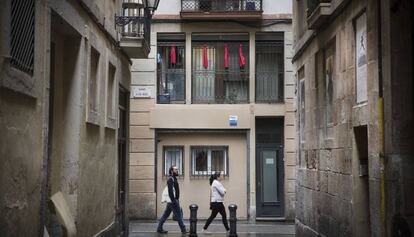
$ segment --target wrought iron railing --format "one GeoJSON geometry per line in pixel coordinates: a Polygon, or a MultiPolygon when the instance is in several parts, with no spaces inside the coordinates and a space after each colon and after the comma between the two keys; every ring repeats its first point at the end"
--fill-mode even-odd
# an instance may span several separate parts
{"type": "Polygon", "coordinates": [[[308,17],[312,15],[312,13],[316,10],[320,3],[328,3],[332,1],[330,0],[307,0],[307,15],[308,17]]]}
{"type": "MultiPolygon", "coordinates": [[[[144,38],[145,42],[146,41],[148,48],[150,44],[150,35],[151,21],[149,13],[143,8],[130,8],[132,9],[125,8],[122,16],[116,16],[116,24],[121,28],[120,32],[123,37],[140,38],[144,38]]],[[[124,4],[128,4],[125,1],[124,4]]]]}
{"type": "Polygon", "coordinates": [[[181,0],[182,6],[182,12],[237,12],[262,11],[262,0],[181,0]]]}
{"type": "Polygon", "coordinates": [[[283,72],[278,73],[277,71],[256,71],[256,102],[271,103],[282,102],[284,98],[283,97],[284,87],[283,72]]]}
{"type": "Polygon", "coordinates": [[[224,71],[218,70],[205,70],[193,70],[192,77],[193,84],[192,89],[193,103],[229,104],[233,104],[248,103],[249,99],[249,75],[248,70],[231,71],[225,70],[224,71]]]}
{"type": "Polygon", "coordinates": [[[263,103],[273,103],[282,102],[284,98],[284,59],[283,52],[284,46],[283,42],[256,41],[256,81],[255,92],[256,102],[263,103]]]}

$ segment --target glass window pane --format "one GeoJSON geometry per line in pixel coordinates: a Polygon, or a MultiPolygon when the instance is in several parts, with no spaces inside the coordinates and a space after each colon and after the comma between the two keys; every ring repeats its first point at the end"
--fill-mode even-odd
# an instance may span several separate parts
{"type": "Polygon", "coordinates": [[[275,151],[263,151],[262,155],[263,155],[262,159],[263,179],[262,177],[263,187],[263,201],[266,202],[276,202],[278,201],[277,186],[277,152],[275,151]]]}
{"type": "Polygon", "coordinates": [[[207,160],[208,162],[207,155],[207,150],[205,149],[196,149],[194,153],[194,161],[196,174],[199,171],[204,171],[203,174],[207,174],[207,160]]]}
{"type": "Polygon", "coordinates": [[[182,159],[182,149],[180,148],[169,148],[165,150],[165,175],[168,175],[168,171],[171,166],[176,166],[179,170],[179,174],[181,175],[183,174],[182,159]]]}
{"type": "Polygon", "coordinates": [[[224,172],[224,161],[225,163],[224,154],[224,150],[212,150],[211,155],[211,170],[212,172],[217,171],[224,172]]]}

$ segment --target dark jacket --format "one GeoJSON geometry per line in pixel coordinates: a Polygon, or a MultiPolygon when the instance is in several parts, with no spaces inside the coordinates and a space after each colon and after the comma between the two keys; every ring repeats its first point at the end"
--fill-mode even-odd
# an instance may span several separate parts
{"type": "Polygon", "coordinates": [[[179,200],[180,191],[179,190],[179,185],[176,177],[172,176],[169,176],[168,181],[167,179],[168,193],[172,203],[176,202],[175,201],[175,200],[179,200]],[[175,196],[174,193],[174,189],[175,191],[175,196]]]}

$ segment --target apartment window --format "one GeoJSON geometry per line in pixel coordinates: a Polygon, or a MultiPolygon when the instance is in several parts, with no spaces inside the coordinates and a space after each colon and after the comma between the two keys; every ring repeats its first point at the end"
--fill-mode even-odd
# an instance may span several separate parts
{"type": "Polygon", "coordinates": [[[158,47],[157,56],[157,81],[158,103],[185,103],[185,34],[159,34],[157,43],[158,47]]]}
{"type": "Polygon", "coordinates": [[[10,50],[10,64],[20,70],[32,75],[34,67],[34,55],[35,33],[35,0],[11,0],[11,17],[10,50]]]}
{"type": "Polygon", "coordinates": [[[179,170],[179,174],[182,175],[184,174],[183,169],[183,147],[177,146],[164,146],[164,175],[167,176],[169,175],[169,168],[172,166],[176,166],[179,170]]]}
{"type": "Polygon", "coordinates": [[[95,124],[99,124],[99,79],[101,75],[100,74],[100,54],[95,48],[91,47],[90,50],[89,74],[88,91],[88,117],[87,121],[95,124]]]}
{"type": "Polygon", "coordinates": [[[192,99],[193,103],[210,103],[223,104],[248,103],[249,95],[249,47],[248,34],[193,34],[192,49],[192,99]]]}
{"type": "Polygon", "coordinates": [[[306,116],[305,97],[305,78],[304,66],[303,66],[299,69],[298,73],[299,85],[299,91],[298,89],[299,94],[298,99],[299,99],[298,103],[299,107],[299,128],[300,134],[299,132],[300,138],[300,142],[303,143],[305,142],[305,125],[306,119],[305,121],[306,116]]]}
{"type": "Polygon", "coordinates": [[[283,33],[261,33],[256,35],[256,102],[269,103],[282,102],[284,95],[284,53],[283,55],[284,48],[283,33]]]}
{"type": "Polygon", "coordinates": [[[325,50],[325,54],[324,52],[325,58],[325,87],[326,109],[326,120],[328,125],[332,125],[334,120],[333,119],[333,112],[334,114],[333,105],[334,82],[335,72],[335,45],[336,44],[332,43],[325,50]]]}
{"type": "Polygon", "coordinates": [[[228,175],[228,147],[221,146],[207,147],[191,147],[191,161],[192,159],[191,171],[193,176],[203,176],[210,175],[215,172],[220,172],[224,175],[228,175]]]}
{"type": "Polygon", "coordinates": [[[107,92],[107,126],[115,129],[116,127],[116,98],[116,69],[114,65],[112,63],[108,63],[108,71],[107,92]]]}

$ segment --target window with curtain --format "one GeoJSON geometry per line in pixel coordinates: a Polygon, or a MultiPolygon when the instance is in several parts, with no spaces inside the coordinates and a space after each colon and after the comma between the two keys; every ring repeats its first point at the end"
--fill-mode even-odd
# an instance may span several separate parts
{"type": "Polygon", "coordinates": [[[157,85],[158,103],[185,103],[185,47],[184,34],[180,35],[170,36],[160,36],[157,43],[158,47],[156,61],[157,59],[157,85]]]}
{"type": "Polygon", "coordinates": [[[193,37],[192,48],[192,97],[193,103],[214,103],[221,104],[248,103],[249,95],[249,44],[244,35],[227,35],[223,36],[215,35],[204,36],[198,35],[193,37]]]}
{"type": "Polygon", "coordinates": [[[164,175],[167,176],[169,175],[169,168],[172,166],[176,166],[179,170],[179,174],[183,176],[183,151],[183,147],[175,146],[164,146],[164,175]]]}
{"type": "Polygon", "coordinates": [[[215,172],[220,172],[224,175],[228,174],[228,147],[210,147],[205,146],[201,147],[191,147],[191,161],[192,159],[191,171],[193,176],[206,176],[210,175],[215,172]]]}

